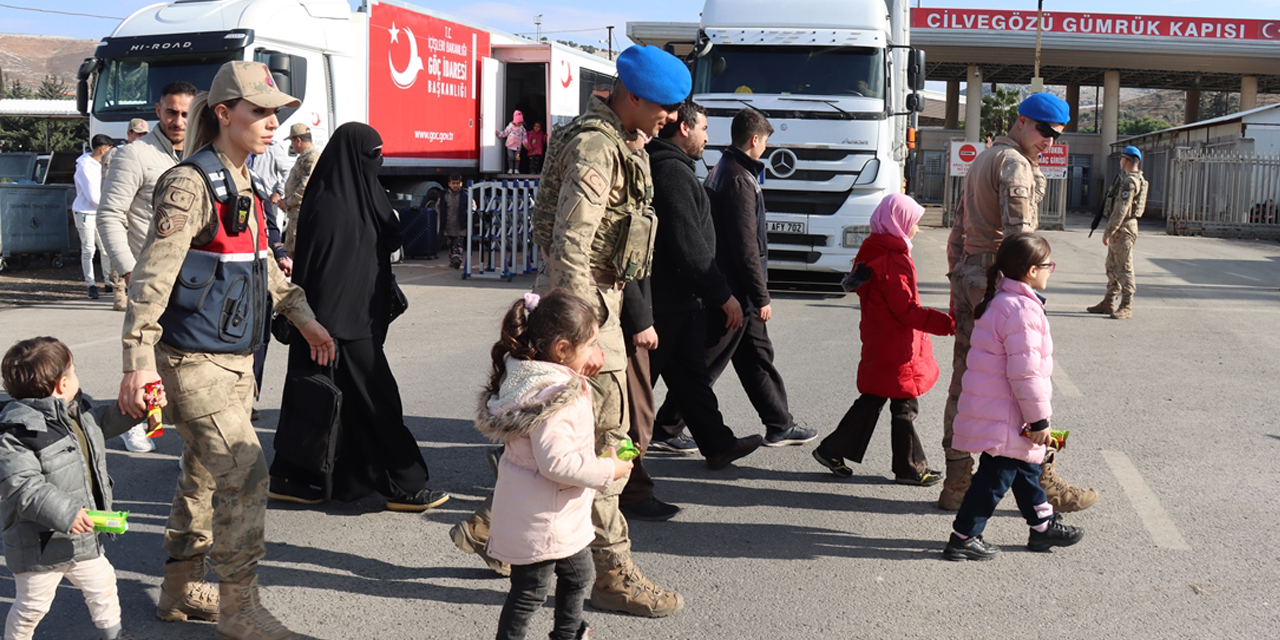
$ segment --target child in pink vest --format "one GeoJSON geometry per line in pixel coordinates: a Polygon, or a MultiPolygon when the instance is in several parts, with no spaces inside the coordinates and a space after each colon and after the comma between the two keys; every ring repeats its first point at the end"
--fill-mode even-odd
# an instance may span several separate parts
{"type": "Polygon", "coordinates": [[[598,319],[591,304],[559,288],[543,297],[530,293],[514,303],[504,318],[500,339],[491,350],[493,370],[481,400],[476,428],[493,440],[505,443],[494,494],[488,556],[511,565],[511,588],[499,620],[497,640],[522,640],[534,614],[542,608],[556,576],[554,627],[549,640],[579,640],[589,631],[582,619],[583,603],[594,583],[594,567],[588,546],[595,536],[590,514],[595,494],[629,473],[633,463],[619,460],[612,450],[609,458],[596,457],[591,386],[581,372],[597,349],[598,319]]]}
{"type": "Polygon", "coordinates": [[[1020,511],[1031,529],[1027,546],[1031,551],[1047,551],[1054,546],[1072,546],[1083,537],[1082,529],[1061,523],[1061,515],[1055,513],[1038,481],[1050,436],[1052,355],[1053,347],[1042,294],[1055,267],[1047,241],[1032,232],[1006,236],[996,253],[996,262],[989,269],[985,299],[975,308],[975,322],[958,409],[952,446],[959,450],[981,454],[979,466],[957,514],[943,557],[949,560],[989,560],[999,553],[999,548],[981,539],[986,523],[1005,494],[1012,488],[1020,511]]]}

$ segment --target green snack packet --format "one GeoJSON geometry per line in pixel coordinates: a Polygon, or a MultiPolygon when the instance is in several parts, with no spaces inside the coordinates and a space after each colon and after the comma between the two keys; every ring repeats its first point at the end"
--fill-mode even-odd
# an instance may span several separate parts
{"type": "Polygon", "coordinates": [[[128,529],[127,521],[128,511],[86,511],[94,523],[94,531],[99,532],[118,534],[125,533],[128,529]]]}
{"type": "MultiPolygon", "coordinates": [[[[638,457],[640,452],[631,440],[627,439],[623,439],[615,446],[618,459],[625,461],[629,461],[638,457]]],[[[600,457],[608,457],[607,454],[600,457]]]]}

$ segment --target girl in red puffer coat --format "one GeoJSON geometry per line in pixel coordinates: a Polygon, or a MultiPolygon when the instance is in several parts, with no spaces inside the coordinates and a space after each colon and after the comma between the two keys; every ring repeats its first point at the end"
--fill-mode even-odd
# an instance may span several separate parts
{"type": "Polygon", "coordinates": [[[928,468],[927,459],[913,423],[918,411],[917,398],[932,387],[939,375],[928,334],[954,335],[955,322],[947,313],[920,306],[915,267],[909,251],[925,209],[908,196],[893,193],[883,200],[871,217],[871,234],[863,243],[855,261],[852,284],[860,299],[862,317],[860,325],[862,353],[857,376],[858,397],[837,427],[813,452],[815,459],[839,477],[852,477],[852,469],[845,464],[846,459],[861,463],[880,413],[887,401],[890,406],[891,424],[892,470],[898,484],[930,486],[941,480],[940,472],[928,468]]]}

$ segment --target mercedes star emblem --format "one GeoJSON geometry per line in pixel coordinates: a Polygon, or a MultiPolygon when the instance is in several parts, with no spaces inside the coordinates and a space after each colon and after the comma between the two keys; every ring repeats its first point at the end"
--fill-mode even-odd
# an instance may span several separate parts
{"type": "Polygon", "coordinates": [[[770,172],[776,177],[782,179],[788,178],[796,172],[797,162],[797,157],[795,153],[789,149],[785,148],[780,148],[774,152],[769,156],[768,167],[770,172]]]}

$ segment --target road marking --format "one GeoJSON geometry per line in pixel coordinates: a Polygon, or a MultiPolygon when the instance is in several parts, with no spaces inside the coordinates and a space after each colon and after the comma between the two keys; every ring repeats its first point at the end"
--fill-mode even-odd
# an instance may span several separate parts
{"type": "Polygon", "coordinates": [[[1260,282],[1264,281],[1260,278],[1232,272],[1222,272],[1226,275],[1233,276],[1239,278],[1250,280],[1260,282]]]}
{"type": "Polygon", "coordinates": [[[1189,550],[1189,546],[1182,537],[1169,516],[1127,455],[1119,451],[1102,450],[1101,453],[1117,479],[1156,545],[1164,548],[1180,550],[1189,550]]]}
{"type": "Polygon", "coordinates": [[[1057,363],[1055,363],[1051,380],[1066,397],[1082,397],[1082,393],[1079,389],[1073,382],[1064,369],[1057,363]]]}

